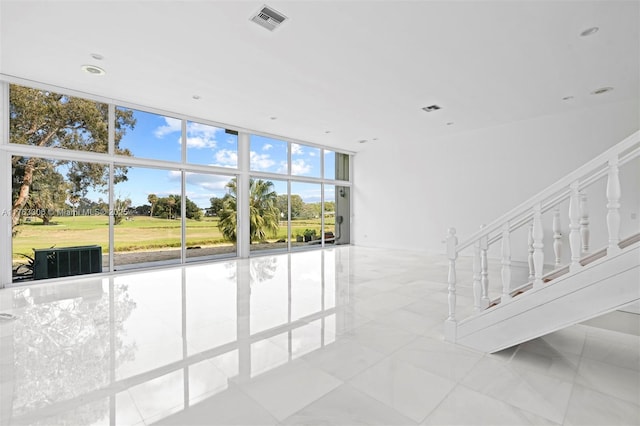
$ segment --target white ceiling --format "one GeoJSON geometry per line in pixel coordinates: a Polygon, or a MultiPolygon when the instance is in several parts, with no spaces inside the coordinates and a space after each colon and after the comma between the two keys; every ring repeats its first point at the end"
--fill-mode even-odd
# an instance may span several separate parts
{"type": "Polygon", "coordinates": [[[267,1],[268,5],[291,18],[272,33],[248,20],[264,3],[253,1],[0,1],[0,73],[264,132],[355,151],[377,144],[400,146],[413,143],[427,143],[435,137],[621,100],[638,99],[640,91],[640,1],[340,1],[267,1]],[[106,76],[92,76],[80,70],[82,64],[95,64],[107,70],[106,76]],[[607,85],[616,90],[596,97],[589,92],[607,85]],[[600,29],[594,36],[581,37],[580,32],[595,25],[600,29]],[[437,103],[443,109],[429,114],[420,108],[437,103]],[[93,52],[105,57],[100,62],[90,57],[93,52]]]}

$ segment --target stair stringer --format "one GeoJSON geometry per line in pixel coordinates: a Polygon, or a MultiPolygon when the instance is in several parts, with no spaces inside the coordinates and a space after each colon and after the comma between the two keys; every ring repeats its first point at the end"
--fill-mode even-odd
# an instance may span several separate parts
{"type": "Polygon", "coordinates": [[[492,353],[615,310],[630,303],[640,300],[640,244],[636,243],[616,254],[607,256],[586,266],[575,272],[555,279],[538,289],[532,289],[521,295],[459,322],[456,331],[456,343],[481,351],[492,353]]]}

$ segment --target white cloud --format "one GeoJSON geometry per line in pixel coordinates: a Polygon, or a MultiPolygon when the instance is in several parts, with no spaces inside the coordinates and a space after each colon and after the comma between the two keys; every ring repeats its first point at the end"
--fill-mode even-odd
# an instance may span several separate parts
{"type": "Polygon", "coordinates": [[[238,158],[237,151],[233,150],[228,150],[222,149],[215,153],[215,159],[216,161],[214,165],[229,166],[237,167],[238,162],[238,158]]]}
{"type": "Polygon", "coordinates": [[[192,173],[187,173],[186,180],[187,184],[195,186],[204,189],[208,191],[224,191],[227,183],[229,182],[230,178],[226,176],[210,175],[206,174],[192,173]]]}
{"type": "Polygon", "coordinates": [[[193,134],[206,135],[210,137],[214,137],[215,135],[224,130],[219,128],[208,125],[203,124],[194,122],[187,122],[187,134],[193,134]]]}
{"type": "Polygon", "coordinates": [[[155,129],[154,134],[157,138],[161,138],[168,134],[175,132],[181,132],[181,120],[173,118],[168,117],[164,117],[165,122],[166,124],[159,127],[155,129]]]}
{"type": "Polygon", "coordinates": [[[304,159],[295,159],[297,160],[292,160],[292,165],[291,163],[292,170],[292,174],[297,175],[304,175],[308,174],[311,170],[311,166],[304,161],[304,159]]]}
{"type": "Polygon", "coordinates": [[[273,146],[274,145],[266,143],[268,144],[264,144],[262,148],[263,151],[267,151],[273,148],[273,146]]]}
{"type": "Polygon", "coordinates": [[[215,139],[210,139],[206,137],[199,136],[191,137],[187,136],[187,147],[196,149],[211,148],[209,149],[215,148],[217,143],[215,139]]]}
{"type": "Polygon", "coordinates": [[[250,151],[250,161],[251,169],[256,170],[267,170],[277,163],[267,154],[259,154],[254,151],[250,151]]]}
{"type": "Polygon", "coordinates": [[[213,149],[217,146],[221,136],[223,135],[224,129],[198,123],[188,122],[187,125],[187,147],[195,149],[213,149]]]}
{"type": "MultiPolygon", "coordinates": [[[[198,123],[188,122],[187,125],[187,147],[194,149],[213,149],[217,147],[219,138],[224,130],[219,128],[198,123]]],[[[157,128],[154,132],[155,137],[161,138],[168,134],[175,132],[181,132],[181,120],[165,117],[164,117],[166,124],[157,128]]],[[[179,146],[182,142],[182,137],[178,137],[178,142],[179,146]]]]}
{"type": "Polygon", "coordinates": [[[287,162],[285,161],[281,161],[276,171],[275,171],[276,173],[287,174],[288,172],[287,162]]]}
{"type": "Polygon", "coordinates": [[[302,155],[303,153],[303,151],[300,145],[295,143],[292,143],[291,145],[292,155],[302,155]]]}

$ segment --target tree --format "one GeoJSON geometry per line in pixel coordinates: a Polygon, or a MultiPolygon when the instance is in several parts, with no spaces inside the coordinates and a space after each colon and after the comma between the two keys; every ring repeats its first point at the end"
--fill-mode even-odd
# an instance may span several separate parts
{"type": "MultiPolygon", "coordinates": [[[[24,204],[23,209],[19,213],[23,216],[35,216],[42,220],[44,225],[49,225],[51,220],[56,214],[58,210],[62,210],[66,207],[65,203],[67,196],[67,192],[68,184],[64,182],[64,178],[56,169],[52,161],[42,159],[34,158],[32,162],[33,168],[33,174],[39,178],[32,183],[30,196],[24,204]]],[[[13,172],[18,174],[23,173],[29,161],[23,157],[13,157],[13,172]]],[[[12,190],[14,199],[17,195],[18,187],[13,185],[12,190]]]]}
{"type": "Polygon", "coordinates": [[[305,203],[300,213],[300,218],[304,219],[308,219],[319,218],[321,211],[321,207],[320,203],[305,203]]]}
{"type": "MultiPolygon", "coordinates": [[[[250,242],[259,241],[264,241],[268,234],[275,235],[278,229],[280,212],[276,206],[277,194],[273,189],[273,183],[269,181],[265,181],[261,179],[250,179],[249,208],[250,230],[250,242]]],[[[230,197],[225,201],[224,208],[219,212],[220,219],[218,226],[225,238],[231,241],[236,241],[237,235],[237,190],[236,179],[234,178],[226,185],[229,190],[230,197]]]]}
{"type": "Polygon", "coordinates": [[[228,199],[230,195],[228,194],[224,194],[226,195],[222,198],[214,197],[210,198],[211,207],[207,210],[209,211],[211,216],[217,216],[220,211],[224,208],[224,204],[227,199],[228,199]]]}
{"type": "MultiPolygon", "coordinates": [[[[108,123],[108,105],[88,100],[15,85],[10,85],[10,141],[14,143],[44,147],[56,147],[95,152],[107,152],[109,128],[108,123]]],[[[39,159],[35,157],[20,160],[21,157],[14,157],[14,161],[25,161],[19,174],[14,174],[14,195],[12,205],[12,230],[15,234],[22,210],[29,200],[31,188],[35,181],[42,180],[42,176],[38,174],[38,162],[49,161],[54,165],[69,164],[67,176],[72,186],[69,191],[75,196],[84,197],[89,187],[100,187],[106,184],[108,177],[108,166],[104,164],[69,161],[56,161],[39,159]]],[[[127,130],[136,126],[132,110],[117,108],[114,126],[115,134],[115,153],[123,155],[132,155],[128,150],[119,148],[119,143],[127,130]]],[[[115,182],[126,180],[127,167],[115,166],[114,177],[115,182]]]]}
{"type": "Polygon", "coordinates": [[[297,194],[292,194],[291,197],[291,212],[292,218],[299,218],[302,213],[304,209],[305,204],[301,196],[297,194]]]}
{"type": "Polygon", "coordinates": [[[285,213],[280,217],[285,217],[287,216],[288,208],[288,195],[286,194],[281,194],[276,197],[276,206],[281,213],[285,213]]]}
{"type": "Polygon", "coordinates": [[[100,207],[98,203],[85,197],[81,197],[77,204],[77,208],[80,214],[85,215],[89,215],[96,211],[100,207]]]}
{"type": "Polygon", "coordinates": [[[151,206],[150,211],[150,217],[152,217],[153,216],[154,208],[158,201],[158,198],[156,194],[150,193],[152,194],[149,194],[147,199],[151,206]]]}
{"type": "MultiPolygon", "coordinates": [[[[290,200],[291,198],[291,218],[294,219],[299,218],[302,213],[305,204],[301,196],[297,194],[292,194],[290,200]]],[[[280,212],[284,213],[284,217],[286,217],[288,209],[288,197],[285,193],[277,196],[276,205],[280,212]]]]}
{"type": "MultiPolygon", "coordinates": [[[[154,215],[157,217],[169,218],[180,217],[182,209],[181,200],[181,196],[177,194],[173,194],[166,197],[157,198],[156,202],[156,206],[154,210],[154,215]]],[[[187,197],[186,198],[185,202],[186,206],[186,210],[185,215],[187,219],[202,220],[202,211],[198,205],[187,197]]]]}
{"type": "Polygon", "coordinates": [[[147,204],[145,204],[140,206],[136,206],[134,210],[136,215],[141,216],[150,216],[151,210],[151,206],[147,204]]]}
{"type": "Polygon", "coordinates": [[[33,215],[38,217],[43,221],[43,225],[49,225],[52,218],[65,209],[66,191],[66,185],[62,176],[52,168],[48,166],[44,166],[44,171],[39,174],[43,177],[33,184],[31,196],[25,206],[30,210],[36,213],[33,215]]]}
{"type": "Polygon", "coordinates": [[[186,196],[185,202],[186,206],[185,215],[187,219],[192,219],[198,221],[202,220],[203,213],[199,206],[194,202],[187,197],[186,196]]]}
{"type": "Polygon", "coordinates": [[[114,201],[114,209],[112,213],[114,218],[114,225],[119,225],[127,214],[128,214],[128,210],[131,205],[132,201],[128,198],[122,199],[119,198],[114,201]]]}
{"type": "Polygon", "coordinates": [[[224,238],[235,243],[237,239],[237,212],[236,189],[236,181],[235,178],[226,185],[230,190],[230,197],[225,201],[222,209],[217,212],[220,219],[218,223],[218,227],[224,238]]]}
{"type": "Polygon", "coordinates": [[[167,218],[169,219],[173,219],[173,208],[176,204],[176,201],[173,195],[170,195],[170,196],[166,198],[166,204],[168,207],[168,214],[167,218]]]}

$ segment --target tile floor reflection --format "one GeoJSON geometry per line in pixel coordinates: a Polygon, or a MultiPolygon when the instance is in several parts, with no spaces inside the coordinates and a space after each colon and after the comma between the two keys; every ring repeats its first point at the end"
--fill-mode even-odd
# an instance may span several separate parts
{"type": "MultiPolygon", "coordinates": [[[[580,324],[495,354],[483,354],[442,341],[442,324],[447,312],[445,260],[416,253],[351,247],[335,248],[141,272],[123,273],[113,277],[0,290],[0,311],[17,315],[17,320],[0,322],[0,424],[136,425],[151,424],[183,425],[376,424],[386,425],[514,424],[640,424],[640,337],[580,324]]],[[[470,281],[470,267],[461,260],[460,282],[470,281]]],[[[471,294],[462,283],[459,295],[460,304],[471,294]]]]}

